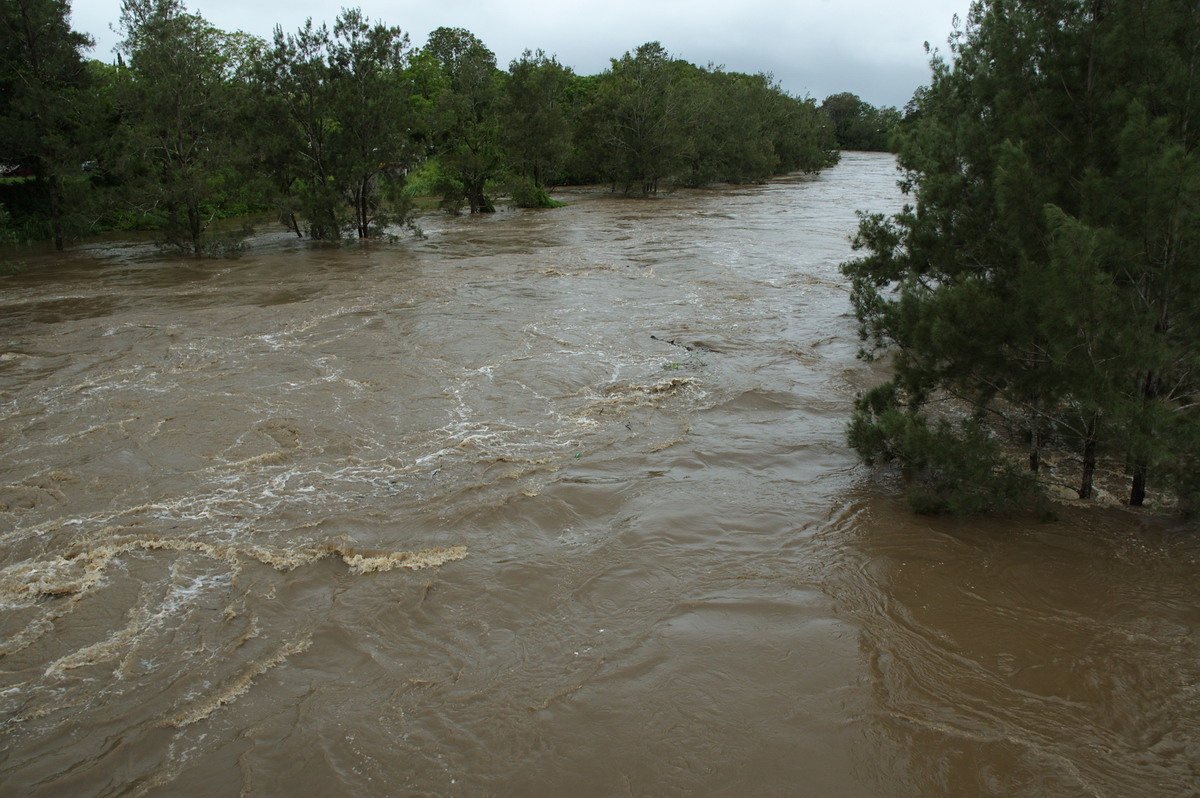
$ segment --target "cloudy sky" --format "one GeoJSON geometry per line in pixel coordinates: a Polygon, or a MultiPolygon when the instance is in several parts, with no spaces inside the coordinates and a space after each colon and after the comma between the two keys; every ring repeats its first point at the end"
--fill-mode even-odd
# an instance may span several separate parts
{"type": "MultiPolygon", "coordinates": [[[[502,68],[526,49],[547,51],[580,74],[597,74],[607,68],[610,60],[648,41],[658,41],[674,56],[701,66],[720,65],[731,71],[771,74],[790,94],[821,100],[830,94],[849,90],[876,106],[903,106],[918,86],[928,83],[929,71],[924,42],[944,51],[954,15],[965,16],[971,0],[723,0],[603,0],[579,3],[566,0],[366,0],[329,3],[310,0],[187,0],[187,7],[222,30],[240,30],[269,39],[276,24],[293,33],[307,18],[331,24],[343,5],[360,7],[369,18],[405,29],[415,46],[423,45],[429,32],[441,26],[467,28],[494,51],[502,68]]],[[[72,28],[90,34],[98,43],[91,56],[109,62],[120,36],[116,31],[122,0],[73,0],[72,28]]]]}

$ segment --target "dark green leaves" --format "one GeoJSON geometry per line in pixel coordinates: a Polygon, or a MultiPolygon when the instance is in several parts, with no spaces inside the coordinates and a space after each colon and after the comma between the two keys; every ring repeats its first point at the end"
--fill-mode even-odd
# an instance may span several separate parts
{"type": "Polygon", "coordinates": [[[23,165],[35,172],[39,189],[45,192],[55,245],[62,250],[69,218],[79,209],[84,180],[80,165],[86,160],[82,146],[87,118],[84,101],[91,83],[81,52],[92,43],[88,37],[69,28],[69,4],[63,0],[0,0],[0,163],[23,165]]]}
{"type": "Polygon", "coordinates": [[[402,193],[406,173],[417,164],[422,154],[416,137],[423,124],[416,96],[416,80],[409,66],[409,39],[401,29],[371,22],[359,10],[343,10],[331,31],[325,26],[315,27],[311,20],[294,34],[286,35],[277,27],[272,48],[264,53],[258,79],[265,113],[258,117],[273,189],[282,217],[299,233],[302,223],[311,237],[337,241],[347,234],[362,238],[380,235],[388,225],[405,223],[409,206],[402,193]]]}
{"type": "MultiPolygon", "coordinates": [[[[1040,469],[1044,447],[1080,464],[1080,495],[1090,495],[1097,458],[1109,457],[1132,474],[1131,504],[1145,501],[1147,480],[1157,479],[1184,497],[1200,492],[1192,464],[1200,423],[1193,397],[1200,391],[1194,353],[1200,348],[1200,167],[1196,129],[1200,67],[1200,8],[1168,2],[1044,3],[996,0],[975,3],[966,28],[955,35],[950,62],[935,57],[932,86],[917,93],[899,156],[915,206],[891,219],[864,217],[856,244],[866,254],[842,267],[853,280],[853,302],[869,353],[892,351],[896,374],[884,390],[864,397],[852,424],[851,438],[865,458],[908,459],[945,494],[931,465],[943,457],[957,462],[964,444],[991,461],[993,447],[1040,469]],[[960,416],[972,419],[969,427],[953,421],[960,416]]],[[[1004,469],[998,460],[991,471],[960,470],[987,485],[1004,469]]]]}

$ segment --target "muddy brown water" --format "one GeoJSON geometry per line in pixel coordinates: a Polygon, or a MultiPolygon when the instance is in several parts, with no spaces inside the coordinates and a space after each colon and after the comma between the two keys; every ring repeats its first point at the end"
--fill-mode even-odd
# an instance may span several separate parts
{"type": "Polygon", "coordinates": [[[266,232],[239,261],[175,261],[144,243],[115,240],[84,245],[64,256],[22,252],[28,271],[0,280],[0,596],[0,793],[17,796],[1019,796],[1172,796],[1200,794],[1200,544],[1190,528],[1128,511],[1063,508],[1061,521],[920,519],[905,510],[894,483],[857,465],[842,436],[851,398],[877,376],[861,361],[839,262],[847,258],[856,209],[891,212],[902,205],[891,156],[848,153],[836,169],[755,186],[624,200],[597,190],[569,190],[565,209],[424,220],[426,239],[332,250],[266,232]]]}

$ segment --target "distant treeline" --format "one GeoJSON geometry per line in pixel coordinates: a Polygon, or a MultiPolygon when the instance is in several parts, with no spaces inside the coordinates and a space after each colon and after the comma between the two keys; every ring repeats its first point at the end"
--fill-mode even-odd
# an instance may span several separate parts
{"type": "Polygon", "coordinates": [[[412,48],[407,33],[348,8],[330,26],[310,21],[294,33],[277,27],[272,41],[219,30],[176,0],[124,0],[119,26],[123,36],[116,65],[82,58],[89,37],[70,29],[67,0],[0,0],[0,161],[30,175],[0,183],[0,235],[10,240],[54,238],[60,247],[67,238],[102,228],[159,228],[180,249],[199,254],[226,246],[209,235],[210,221],[273,208],[295,233],[328,240],[374,236],[409,219],[415,197],[434,196],[446,210],[491,211],[498,196],[520,206],[553,206],[549,191],[558,185],[604,183],[621,192],[650,196],[662,187],[758,182],[780,173],[818,170],[836,163],[840,147],[885,149],[888,137],[875,110],[852,95],[834,95],[823,106],[789,95],[768,77],[700,67],[673,57],[655,41],[623,55],[599,76],[580,76],[542,51],[526,52],[502,71],[486,45],[465,29],[438,28],[421,48],[412,48]]]}

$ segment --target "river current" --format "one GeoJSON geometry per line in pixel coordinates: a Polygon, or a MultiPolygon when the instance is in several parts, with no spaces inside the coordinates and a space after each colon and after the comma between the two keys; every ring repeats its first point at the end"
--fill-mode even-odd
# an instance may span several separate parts
{"type": "Polygon", "coordinates": [[[423,219],[424,238],[332,249],[268,231],[237,261],[176,260],[144,242],[110,239],[59,253],[15,252],[27,270],[0,280],[0,793],[17,796],[1200,796],[1200,537],[1171,520],[1114,508],[1061,507],[1060,520],[922,518],[907,511],[891,478],[858,465],[843,434],[853,396],[879,378],[878,366],[863,363],[839,263],[848,258],[858,209],[894,213],[903,203],[892,156],[847,152],[837,168],[757,185],[625,199],[597,188],[560,191],[567,208],[423,219]]]}

